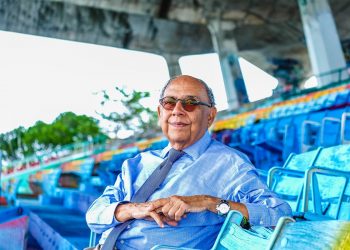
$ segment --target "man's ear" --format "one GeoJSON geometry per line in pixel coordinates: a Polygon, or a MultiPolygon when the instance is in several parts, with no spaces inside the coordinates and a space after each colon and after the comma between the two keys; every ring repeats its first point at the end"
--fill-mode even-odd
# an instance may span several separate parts
{"type": "Polygon", "coordinates": [[[160,120],[161,116],[161,113],[160,106],[158,105],[157,109],[158,119],[157,124],[160,128],[161,126],[160,120]]]}
{"type": "Polygon", "coordinates": [[[208,127],[210,127],[213,123],[215,119],[217,112],[217,111],[216,107],[212,107],[211,109],[210,107],[210,112],[208,116],[208,127]]]}
{"type": "Polygon", "coordinates": [[[159,104],[157,108],[158,119],[160,119],[161,113],[159,104]]]}

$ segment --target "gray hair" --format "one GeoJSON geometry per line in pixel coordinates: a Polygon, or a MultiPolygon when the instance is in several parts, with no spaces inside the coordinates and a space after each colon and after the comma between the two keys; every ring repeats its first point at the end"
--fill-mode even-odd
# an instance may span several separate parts
{"type": "MultiPolygon", "coordinates": [[[[202,80],[198,78],[194,77],[193,78],[195,79],[205,88],[207,93],[210,104],[214,107],[215,105],[215,100],[214,95],[211,88],[202,80]]],[[[161,91],[160,98],[163,98],[164,96],[165,91],[168,86],[172,83],[172,81],[179,77],[180,76],[176,76],[171,78],[170,78],[162,89],[161,91]]]]}

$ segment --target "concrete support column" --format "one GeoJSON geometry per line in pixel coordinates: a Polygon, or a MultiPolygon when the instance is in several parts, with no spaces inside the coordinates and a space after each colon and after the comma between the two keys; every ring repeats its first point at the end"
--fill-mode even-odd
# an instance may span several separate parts
{"type": "MultiPolygon", "coordinates": [[[[339,81],[339,72],[335,72],[334,74],[326,76],[322,76],[322,74],[339,69],[345,68],[346,64],[334,20],[327,0],[298,0],[305,36],[313,73],[318,77],[318,81],[320,86],[339,81]]],[[[343,80],[348,75],[345,69],[341,76],[343,80]]]]}
{"type": "MultiPolygon", "coordinates": [[[[223,40],[222,35],[221,22],[219,17],[218,19],[212,20],[213,19],[208,20],[208,28],[211,34],[214,51],[218,54],[220,62],[221,69],[223,76],[226,92],[229,110],[234,110],[240,108],[240,103],[238,97],[237,91],[235,85],[235,81],[238,76],[235,72],[237,72],[237,68],[232,70],[232,68],[240,65],[233,65],[229,63],[229,59],[228,52],[224,50],[224,47],[222,43],[223,40]]],[[[233,42],[234,49],[232,50],[236,51],[237,47],[234,40],[233,42]]],[[[238,73],[240,70],[238,67],[238,73]]]]}
{"type": "Polygon", "coordinates": [[[179,63],[179,59],[181,56],[174,54],[162,54],[164,57],[167,63],[170,77],[173,77],[181,74],[181,69],[179,63]]]}

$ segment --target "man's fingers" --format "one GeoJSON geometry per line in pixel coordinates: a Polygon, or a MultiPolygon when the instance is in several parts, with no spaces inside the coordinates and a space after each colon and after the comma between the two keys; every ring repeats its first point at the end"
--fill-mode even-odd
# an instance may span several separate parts
{"type": "Polygon", "coordinates": [[[180,205],[178,204],[174,204],[174,206],[172,206],[168,212],[168,217],[172,219],[175,219],[175,215],[178,211],[180,209],[180,205]]]}
{"type": "Polygon", "coordinates": [[[168,216],[168,213],[171,208],[171,204],[169,203],[165,204],[162,208],[161,211],[164,215],[168,216]]]}
{"type": "Polygon", "coordinates": [[[167,198],[160,198],[162,199],[158,199],[151,202],[152,206],[153,204],[153,209],[157,209],[162,207],[167,204],[169,199],[167,198]]]}
{"type": "Polygon", "coordinates": [[[168,225],[173,226],[177,226],[178,224],[178,222],[173,220],[167,220],[169,221],[165,221],[168,225]]]}
{"type": "Polygon", "coordinates": [[[178,222],[169,218],[162,214],[159,214],[160,218],[161,216],[162,221],[171,226],[177,226],[178,224],[178,222]]]}
{"type": "Polygon", "coordinates": [[[154,211],[159,214],[164,212],[162,212],[162,207],[155,209],[154,211]]]}
{"type": "Polygon", "coordinates": [[[175,221],[180,221],[184,215],[185,211],[185,210],[181,205],[178,210],[176,212],[174,216],[175,221]]]}
{"type": "Polygon", "coordinates": [[[157,214],[157,213],[153,211],[149,213],[149,216],[153,218],[156,223],[161,227],[164,227],[164,224],[159,214],[157,214]]]}

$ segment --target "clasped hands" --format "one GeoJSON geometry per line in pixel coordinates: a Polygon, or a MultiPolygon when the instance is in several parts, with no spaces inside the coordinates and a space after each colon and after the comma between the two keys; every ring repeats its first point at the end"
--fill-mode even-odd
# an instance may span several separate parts
{"type": "Polygon", "coordinates": [[[186,217],[186,214],[190,212],[201,212],[206,210],[215,211],[215,205],[219,199],[217,198],[206,195],[196,195],[192,196],[172,196],[167,198],[163,198],[152,201],[141,203],[129,203],[118,205],[115,211],[115,218],[120,222],[124,222],[131,219],[141,219],[154,220],[160,227],[164,227],[164,223],[165,223],[171,226],[176,226],[181,219],[186,217]]]}

